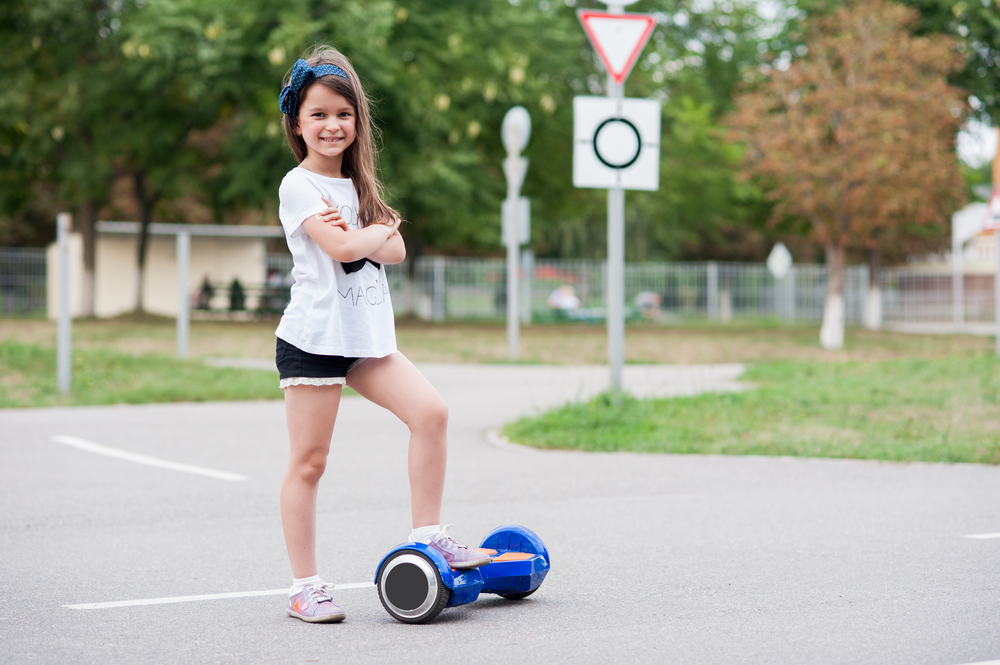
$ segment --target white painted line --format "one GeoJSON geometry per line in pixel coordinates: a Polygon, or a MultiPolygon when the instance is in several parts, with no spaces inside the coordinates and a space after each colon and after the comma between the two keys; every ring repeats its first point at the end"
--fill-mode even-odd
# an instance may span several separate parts
{"type": "Polygon", "coordinates": [[[144,465],[209,477],[229,481],[245,481],[250,479],[244,475],[192,465],[173,462],[97,444],[74,436],[62,435],[52,436],[52,441],[82,450],[144,465]]]}
{"type": "MultiPolygon", "coordinates": [[[[972,534],[963,536],[964,538],[977,539],[989,539],[1000,538],[1000,533],[986,533],[982,534],[972,534]]],[[[1000,661],[993,661],[996,662],[1000,662],[1000,661]]]]}
{"type": "MultiPolygon", "coordinates": [[[[66,608],[80,610],[104,609],[120,607],[152,605],[227,599],[288,594],[288,588],[270,590],[185,596],[135,600],[88,603],[72,605],[62,605],[66,608]]],[[[334,590],[340,590],[364,588],[372,588],[376,585],[371,582],[332,585],[334,590]]]]}

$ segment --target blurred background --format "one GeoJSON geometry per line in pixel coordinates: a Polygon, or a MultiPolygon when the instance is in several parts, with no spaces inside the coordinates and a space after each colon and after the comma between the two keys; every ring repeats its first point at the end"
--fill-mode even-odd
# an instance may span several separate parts
{"type": "MultiPolygon", "coordinates": [[[[524,194],[531,199],[533,225],[522,259],[522,322],[603,319],[607,194],[572,186],[572,97],[604,94],[606,76],[576,17],[576,0],[507,0],[432,2],[149,0],[5,2],[0,12],[5,57],[0,64],[0,316],[55,316],[51,272],[56,213],[73,214],[72,309],[76,317],[108,317],[130,312],[176,315],[174,225],[189,225],[194,233],[190,278],[195,318],[245,319],[281,313],[287,296],[291,263],[277,221],[277,184],[295,163],[283,139],[276,99],[285,72],[316,43],[331,43],[351,57],[375,104],[387,197],[406,217],[407,263],[390,269],[396,311],[410,319],[487,321],[504,317],[506,298],[499,211],[505,192],[499,124],[514,104],[527,108],[533,124],[524,194]]],[[[748,318],[819,322],[833,269],[849,325],[984,324],[993,320],[996,251],[990,230],[965,239],[961,322],[956,320],[952,268],[952,215],[989,196],[1000,106],[1000,14],[993,0],[836,3],[818,1],[641,1],[627,9],[654,15],[657,26],[627,83],[627,96],[658,98],[663,105],[659,191],[628,193],[626,207],[626,300],[633,321],[748,318]],[[777,241],[789,248],[794,268],[781,280],[763,264],[777,241]],[[866,321],[865,306],[872,288],[881,289],[879,316],[866,321]]]]}

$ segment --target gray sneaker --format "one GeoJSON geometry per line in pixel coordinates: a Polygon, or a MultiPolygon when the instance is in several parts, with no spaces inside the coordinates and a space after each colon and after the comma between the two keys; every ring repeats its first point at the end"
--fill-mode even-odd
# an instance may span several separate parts
{"type": "Polygon", "coordinates": [[[329,623],[343,621],[346,615],[343,610],[333,603],[326,586],[321,584],[307,585],[298,593],[289,598],[287,612],[289,616],[311,623],[329,623]]]}
{"type": "Polygon", "coordinates": [[[452,569],[460,570],[476,568],[490,563],[492,559],[486,551],[477,548],[471,549],[459,544],[448,535],[448,530],[451,525],[446,525],[433,537],[428,545],[442,554],[452,569]]]}

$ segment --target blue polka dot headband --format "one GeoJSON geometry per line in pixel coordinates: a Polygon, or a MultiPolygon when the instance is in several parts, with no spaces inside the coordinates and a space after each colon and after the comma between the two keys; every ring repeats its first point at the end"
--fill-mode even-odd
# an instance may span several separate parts
{"type": "Polygon", "coordinates": [[[282,113],[294,116],[297,112],[299,104],[299,93],[302,88],[317,78],[326,75],[336,75],[350,82],[350,80],[346,73],[336,65],[319,65],[313,68],[303,59],[298,59],[294,66],[289,84],[282,89],[279,98],[279,107],[282,113]]]}

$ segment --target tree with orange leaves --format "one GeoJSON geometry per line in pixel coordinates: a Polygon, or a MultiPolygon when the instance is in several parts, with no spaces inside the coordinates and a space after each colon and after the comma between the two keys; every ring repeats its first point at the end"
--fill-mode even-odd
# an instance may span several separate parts
{"type": "Polygon", "coordinates": [[[829,278],[820,341],[825,349],[842,348],[844,327],[843,272],[847,247],[877,250],[882,239],[897,237],[901,227],[942,223],[961,201],[964,186],[955,150],[955,137],[967,111],[964,92],[946,83],[948,74],[961,68],[964,60],[954,39],[944,36],[914,37],[911,31],[919,18],[915,10],[884,0],[855,0],[811,21],[807,55],[784,69],[765,72],[738,94],[735,111],[727,118],[734,138],[747,145],[742,173],[767,187],[774,202],[773,221],[795,216],[810,221],[813,238],[825,247],[829,278]]]}

